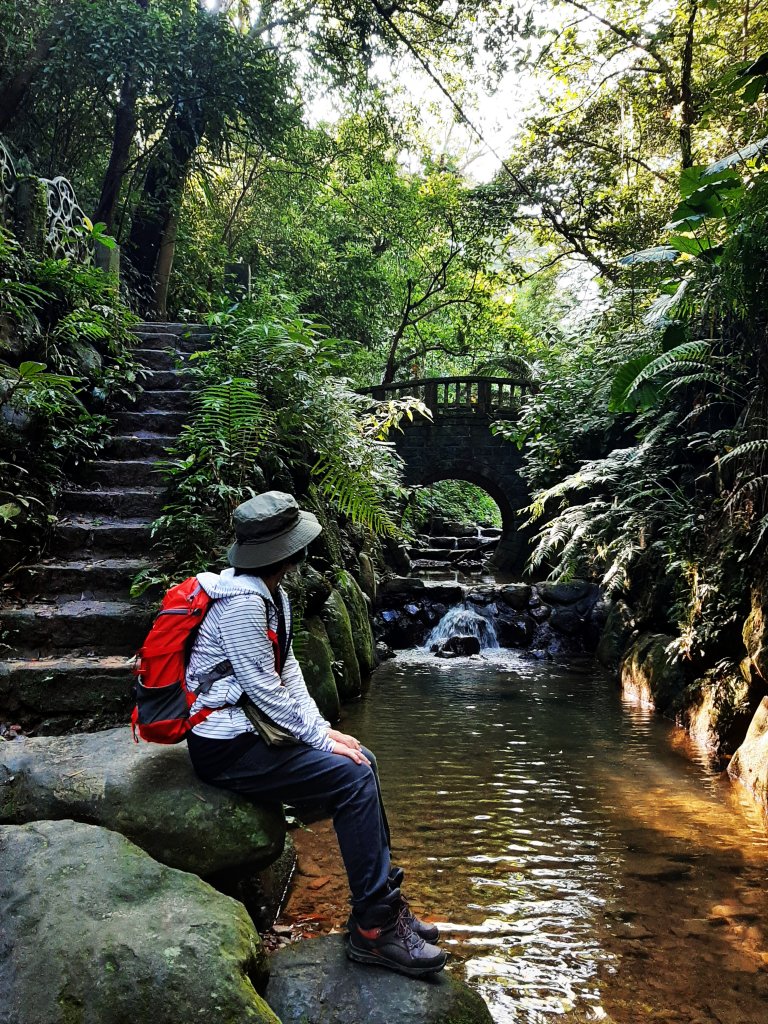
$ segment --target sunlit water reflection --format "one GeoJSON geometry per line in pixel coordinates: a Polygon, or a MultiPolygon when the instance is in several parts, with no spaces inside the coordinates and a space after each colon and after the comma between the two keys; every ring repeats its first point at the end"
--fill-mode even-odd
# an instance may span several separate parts
{"type": "Polygon", "coordinates": [[[484,994],[498,1023],[541,1024],[577,1010],[582,1019],[602,1019],[607,1004],[613,1016],[630,1021],[658,1012],[656,1019],[748,1024],[754,1005],[768,998],[768,952],[761,922],[768,907],[763,886],[768,857],[765,822],[747,798],[710,768],[705,758],[693,761],[670,727],[645,710],[621,706],[615,687],[588,662],[568,667],[526,660],[512,651],[489,651],[483,658],[440,661],[423,652],[410,652],[377,669],[369,696],[348,711],[343,728],[360,736],[378,755],[397,859],[406,870],[408,891],[419,910],[433,911],[457,969],[484,994]],[[735,1018],[715,1011],[705,983],[714,962],[737,975],[735,1018]]]}

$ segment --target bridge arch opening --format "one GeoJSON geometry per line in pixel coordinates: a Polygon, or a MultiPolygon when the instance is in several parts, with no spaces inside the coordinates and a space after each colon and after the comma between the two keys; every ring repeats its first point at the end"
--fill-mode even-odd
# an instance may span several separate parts
{"type": "Polygon", "coordinates": [[[503,519],[499,505],[486,488],[460,478],[448,477],[414,488],[403,522],[409,528],[428,533],[442,532],[439,527],[440,522],[485,528],[503,528],[503,519]]]}

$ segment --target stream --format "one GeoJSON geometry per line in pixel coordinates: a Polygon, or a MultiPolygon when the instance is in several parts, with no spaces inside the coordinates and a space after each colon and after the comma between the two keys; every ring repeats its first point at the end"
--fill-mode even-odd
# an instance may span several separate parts
{"type": "MultiPolygon", "coordinates": [[[[525,1024],[610,1019],[622,1024],[648,1020],[686,1024],[764,1024],[768,1019],[768,944],[766,940],[768,837],[765,821],[751,799],[693,749],[683,733],[645,709],[622,704],[615,684],[588,658],[562,663],[534,660],[512,650],[486,649],[480,657],[440,661],[425,650],[406,652],[376,670],[367,696],[346,710],[343,726],[376,752],[393,836],[393,860],[406,870],[405,890],[415,911],[440,924],[443,945],[452,953],[449,968],[483,994],[497,1024],[525,1024]]],[[[344,925],[346,887],[331,828],[323,822],[297,835],[301,869],[280,921],[294,924],[311,920],[314,934],[344,925]]]]}

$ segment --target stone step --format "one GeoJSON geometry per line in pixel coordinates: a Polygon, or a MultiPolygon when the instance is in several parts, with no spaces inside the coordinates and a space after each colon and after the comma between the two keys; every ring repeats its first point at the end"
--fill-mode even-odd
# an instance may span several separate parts
{"type": "Polygon", "coordinates": [[[128,599],[132,582],[137,573],[148,566],[146,559],[126,558],[89,558],[69,560],[49,559],[18,569],[13,578],[15,589],[25,597],[43,597],[68,594],[80,596],[98,594],[102,596],[119,594],[121,599],[128,599]]]}
{"type": "Polygon", "coordinates": [[[78,657],[48,657],[37,660],[11,660],[0,663],[0,719],[19,723],[27,731],[33,728],[38,734],[89,731],[128,722],[132,705],[131,686],[132,680],[132,652],[127,656],[78,657]]]}
{"type": "Polygon", "coordinates": [[[127,432],[149,431],[167,435],[178,433],[184,423],[188,421],[190,415],[182,411],[154,410],[146,410],[138,411],[134,409],[117,412],[114,417],[117,429],[127,432]]]}
{"type": "Polygon", "coordinates": [[[434,559],[420,558],[412,561],[412,570],[435,569],[442,569],[449,570],[454,568],[454,564],[450,561],[434,559]]]}
{"type": "Polygon", "coordinates": [[[176,389],[177,390],[144,391],[137,396],[133,409],[140,412],[161,411],[189,412],[191,404],[190,390],[176,389]]]}
{"type": "Polygon", "coordinates": [[[186,326],[183,330],[170,330],[171,325],[146,325],[142,328],[134,332],[139,340],[142,348],[164,349],[184,353],[188,353],[205,349],[210,347],[213,335],[210,331],[202,329],[194,330],[186,326]]]}
{"type": "Polygon", "coordinates": [[[449,562],[461,557],[467,552],[464,551],[441,547],[439,548],[408,548],[408,555],[413,559],[418,559],[437,560],[449,562]]]}
{"type": "Polygon", "coordinates": [[[150,542],[150,532],[151,520],[147,518],[121,519],[83,515],[72,517],[57,524],[52,543],[53,552],[70,555],[76,552],[107,552],[111,554],[129,554],[148,549],[150,542]]]}
{"type": "Polygon", "coordinates": [[[105,448],[105,454],[116,459],[140,459],[152,456],[160,457],[166,454],[167,448],[177,440],[177,434],[167,435],[145,431],[138,431],[132,434],[120,435],[111,438],[105,448]]]}
{"type": "Polygon", "coordinates": [[[176,369],[180,359],[184,359],[184,354],[175,352],[171,349],[163,348],[158,349],[154,348],[143,348],[134,350],[134,354],[142,366],[152,370],[169,370],[176,369]]]}
{"type": "Polygon", "coordinates": [[[65,512],[119,515],[129,517],[138,517],[157,516],[163,504],[164,489],[158,487],[142,488],[67,489],[61,493],[59,509],[65,512]]]}
{"type": "Polygon", "coordinates": [[[435,536],[435,537],[426,537],[427,542],[433,547],[447,549],[455,549],[457,545],[457,539],[454,537],[435,536]]]}
{"type": "Polygon", "coordinates": [[[45,603],[31,603],[19,608],[3,608],[0,612],[0,625],[7,635],[5,642],[23,658],[30,658],[42,653],[46,655],[76,652],[80,655],[91,652],[121,655],[134,653],[141,644],[153,618],[153,609],[135,602],[92,599],[78,600],[71,596],[64,595],[57,600],[45,603]]]}
{"type": "Polygon", "coordinates": [[[146,372],[141,381],[142,388],[145,392],[149,391],[153,392],[162,391],[177,390],[184,387],[184,382],[187,375],[184,369],[154,369],[146,372]]]}
{"type": "Polygon", "coordinates": [[[140,336],[147,333],[168,333],[177,335],[189,333],[194,334],[200,333],[211,334],[210,329],[204,325],[200,324],[185,322],[144,321],[132,328],[133,332],[140,336]]]}
{"type": "Polygon", "coordinates": [[[130,486],[141,488],[156,486],[162,481],[158,470],[158,459],[149,459],[136,460],[95,460],[84,467],[82,474],[83,479],[97,483],[103,483],[113,487],[130,486]]]}

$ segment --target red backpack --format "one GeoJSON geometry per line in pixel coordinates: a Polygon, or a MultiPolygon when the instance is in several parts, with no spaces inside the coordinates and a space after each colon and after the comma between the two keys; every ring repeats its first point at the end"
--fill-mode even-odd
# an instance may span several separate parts
{"type": "MultiPolygon", "coordinates": [[[[213,600],[201,586],[196,577],[191,577],[166,591],[161,608],[135,660],[134,673],[138,678],[134,686],[135,705],[131,718],[132,736],[138,744],[137,733],[145,741],[172,745],[183,740],[191,729],[219,708],[204,708],[190,716],[190,710],[200,692],[207,691],[216,679],[232,673],[231,664],[224,662],[205,674],[205,679],[193,690],[187,686],[186,669],[194,641],[213,600]]],[[[280,673],[291,638],[281,644],[276,633],[268,628],[268,636],[274,648],[276,670],[280,673]]]]}
{"type": "Polygon", "coordinates": [[[137,733],[144,741],[168,744],[180,743],[191,728],[209,716],[215,708],[204,708],[191,717],[189,713],[198,693],[188,688],[186,681],[186,667],[194,640],[213,599],[203,589],[196,577],[191,577],[166,591],[161,608],[136,658],[134,672],[137,678],[134,688],[136,702],[131,719],[133,739],[138,742],[137,733]]]}

